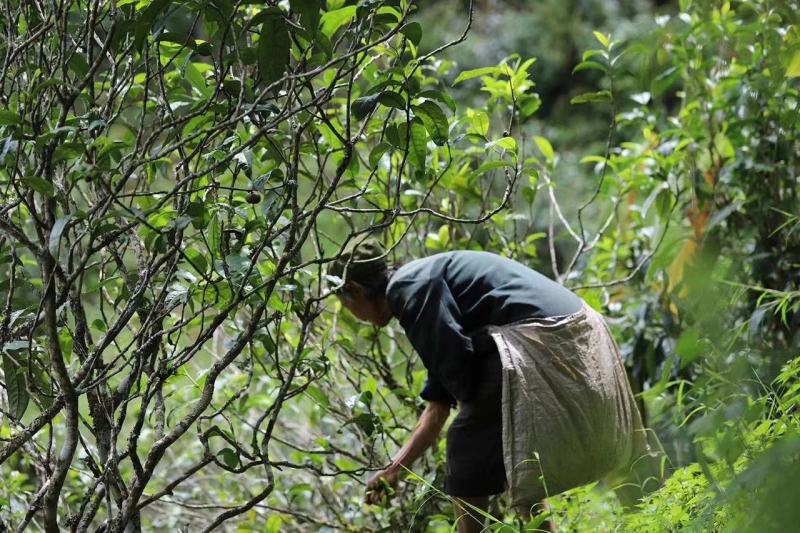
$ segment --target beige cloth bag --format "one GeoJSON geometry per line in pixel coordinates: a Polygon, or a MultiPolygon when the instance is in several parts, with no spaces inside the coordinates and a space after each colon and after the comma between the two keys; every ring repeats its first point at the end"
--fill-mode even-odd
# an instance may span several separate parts
{"type": "Polygon", "coordinates": [[[489,331],[498,347],[503,369],[503,390],[502,397],[504,458],[507,480],[513,505],[529,509],[544,498],[581,485],[612,476],[628,480],[627,488],[617,492],[625,504],[633,503],[647,480],[659,469],[657,456],[648,447],[646,434],[615,343],[602,316],[585,304],[579,312],[565,317],[528,320],[507,325],[490,327],[489,331]]]}

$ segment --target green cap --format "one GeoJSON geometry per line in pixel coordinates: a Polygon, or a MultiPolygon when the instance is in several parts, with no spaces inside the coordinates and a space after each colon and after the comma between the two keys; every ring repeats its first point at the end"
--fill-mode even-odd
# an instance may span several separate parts
{"type": "Polygon", "coordinates": [[[379,241],[371,236],[366,238],[356,238],[347,245],[342,253],[331,265],[328,270],[328,274],[347,280],[357,281],[367,279],[370,275],[387,268],[387,263],[384,256],[385,250],[379,241]],[[345,276],[345,268],[347,271],[345,276]]]}

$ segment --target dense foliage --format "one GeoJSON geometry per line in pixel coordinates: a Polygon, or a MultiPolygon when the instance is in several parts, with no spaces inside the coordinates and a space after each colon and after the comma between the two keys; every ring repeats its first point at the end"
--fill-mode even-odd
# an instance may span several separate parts
{"type": "MultiPolygon", "coordinates": [[[[451,41],[435,30],[440,7],[403,1],[175,2],[9,2],[0,15],[2,66],[0,73],[0,342],[2,353],[0,457],[0,529],[89,530],[450,531],[449,501],[441,492],[444,442],[413,470],[391,507],[363,505],[364,477],[385,465],[416,420],[425,373],[396,323],[379,331],[358,322],[329,295],[342,282],[325,269],[352,238],[378,233],[396,263],[448,249],[484,249],[512,257],[560,280],[609,317],[642,405],[668,456],[671,478],[635,509],[622,509],[605,486],[584,487],[549,499],[553,521],[567,531],[784,530],[796,522],[800,444],[797,410],[800,386],[800,181],[798,117],[800,110],[800,6],[796,1],[683,2],[658,10],[622,2],[588,3],[600,16],[577,27],[586,51],[548,55],[545,38],[538,49],[523,50],[497,36],[497,49],[521,51],[499,60],[470,52],[471,36],[490,15],[486,6],[448,2],[451,41]],[[613,27],[635,11],[639,26],[613,27]]],[[[492,505],[496,528],[517,529],[501,498],[492,505]]],[[[571,2],[543,2],[549,13],[568,18],[571,2]]],[[[526,13],[526,3],[508,2],[509,12],[526,13]]]]}

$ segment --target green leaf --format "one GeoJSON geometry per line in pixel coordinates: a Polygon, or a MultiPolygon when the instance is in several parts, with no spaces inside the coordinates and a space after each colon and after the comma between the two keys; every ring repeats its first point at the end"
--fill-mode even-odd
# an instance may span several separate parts
{"type": "MultiPolygon", "coordinates": [[[[513,168],[514,166],[511,162],[504,160],[494,160],[482,163],[472,174],[479,176],[496,169],[501,168],[513,168]]],[[[514,150],[516,150],[516,142],[514,146],[515,146],[514,150]]]]}
{"type": "Polygon", "coordinates": [[[793,56],[787,68],[786,75],[787,78],[800,77],[800,51],[797,51],[793,56]]]}
{"type": "Polygon", "coordinates": [[[608,55],[607,51],[596,49],[585,50],[582,56],[582,61],[585,61],[593,57],[598,55],[607,59],[608,55]]]}
{"type": "Polygon", "coordinates": [[[317,387],[311,385],[307,387],[305,392],[315,401],[323,407],[327,408],[330,402],[326,395],[317,387]]]}
{"type": "Polygon", "coordinates": [[[291,44],[288,27],[279,8],[274,8],[266,15],[262,24],[258,46],[258,60],[259,72],[262,79],[268,85],[277,81],[283,77],[289,62],[291,44]]]}
{"type": "Polygon", "coordinates": [[[684,367],[692,362],[705,351],[704,346],[700,339],[699,331],[694,327],[690,327],[683,332],[676,343],[675,350],[681,358],[681,366],[684,367]]]}
{"type": "Polygon", "coordinates": [[[731,142],[724,133],[718,132],[714,138],[714,145],[715,149],[720,156],[724,159],[730,159],[735,157],[735,148],[731,142]]]}
{"type": "Polygon", "coordinates": [[[266,533],[280,533],[281,530],[284,523],[284,520],[282,516],[277,514],[271,514],[267,519],[265,523],[265,527],[266,533]]]}
{"type": "Polygon", "coordinates": [[[422,29],[421,25],[417,22],[410,22],[402,27],[399,31],[403,35],[416,46],[418,45],[421,39],[422,35],[422,29]]]}
{"type": "Polygon", "coordinates": [[[26,387],[25,374],[22,366],[17,365],[9,354],[3,352],[3,370],[5,378],[5,385],[10,416],[19,422],[26,411],[29,401],[29,394],[26,387]]]}
{"type": "Polygon", "coordinates": [[[229,448],[223,448],[219,453],[223,460],[224,464],[230,468],[236,468],[239,464],[239,459],[236,453],[233,449],[229,448]]]}
{"type": "Polygon", "coordinates": [[[54,197],[55,191],[53,184],[37,176],[30,176],[22,178],[22,182],[35,191],[47,197],[54,197]]]}
{"type": "Polygon", "coordinates": [[[351,22],[354,18],[356,16],[357,6],[348,6],[338,9],[328,11],[321,16],[321,30],[323,34],[329,38],[341,27],[351,22]]]}
{"type": "Polygon", "coordinates": [[[75,53],[68,62],[68,66],[70,70],[77,73],[81,77],[85,76],[89,72],[90,67],[84,55],[79,53],[75,53]]]}
{"type": "Polygon", "coordinates": [[[289,489],[288,493],[291,498],[295,498],[304,494],[313,492],[314,490],[310,484],[306,483],[300,483],[293,486],[289,489]]]}
{"type": "Polygon", "coordinates": [[[183,135],[188,136],[195,131],[213,120],[213,115],[209,113],[207,114],[203,114],[196,116],[188,121],[183,129],[183,135]]]}
{"type": "Polygon", "coordinates": [[[459,141],[464,140],[469,140],[472,144],[476,144],[489,142],[485,135],[473,132],[471,132],[464,134],[457,137],[453,140],[459,141]]]}
{"type": "Polygon", "coordinates": [[[668,188],[664,188],[656,195],[655,203],[657,211],[660,217],[665,220],[669,218],[671,212],[673,200],[673,194],[668,188]]]}
{"type": "Polygon", "coordinates": [[[170,0],[154,0],[144,9],[135,24],[135,31],[134,44],[137,50],[141,50],[145,40],[152,26],[163,10],[171,4],[170,0]]]}
{"type": "Polygon", "coordinates": [[[241,254],[230,254],[225,257],[225,262],[232,277],[235,278],[243,276],[250,268],[251,261],[249,257],[241,254]]]}
{"type": "Polygon", "coordinates": [[[345,425],[353,423],[359,427],[367,436],[371,436],[375,430],[376,426],[375,424],[376,420],[376,416],[369,413],[362,413],[355,416],[348,421],[345,425]]]}
{"type": "Polygon", "coordinates": [[[426,128],[420,120],[416,118],[411,121],[410,130],[409,160],[414,167],[418,169],[424,169],[427,152],[427,139],[426,128]]]}
{"type": "Polygon", "coordinates": [[[0,109],[0,126],[15,125],[21,122],[19,115],[13,111],[6,109],[0,109]]]}
{"type": "Polygon", "coordinates": [[[583,70],[593,69],[603,71],[601,72],[607,73],[608,69],[606,66],[594,61],[583,61],[574,68],[572,72],[573,74],[579,72],[583,70]]]}
{"type": "Polygon", "coordinates": [[[207,272],[208,268],[208,263],[204,254],[200,251],[193,248],[187,248],[185,251],[186,256],[189,263],[197,272],[203,273],[207,272]]]}
{"type": "Polygon", "coordinates": [[[381,93],[370,95],[359,97],[351,103],[351,110],[353,115],[357,120],[361,120],[374,110],[380,99],[381,93]]]}
{"type": "Polygon", "coordinates": [[[213,257],[218,257],[219,255],[221,236],[222,230],[218,218],[215,214],[211,216],[211,220],[208,229],[208,247],[213,257]]]}
{"type": "Polygon", "coordinates": [[[195,40],[195,51],[197,55],[207,56],[211,56],[213,53],[213,48],[209,42],[205,42],[201,40],[195,40]]]}
{"type": "Polygon", "coordinates": [[[53,153],[53,162],[58,162],[76,158],[84,154],[85,148],[83,144],[79,142],[67,142],[58,146],[53,153]]]}
{"type": "Polygon", "coordinates": [[[201,94],[207,98],[212,95],[213,91],[207,84],[206,79],[194,63],[190,62],[186,64],[185,71],[186,79],[192,87],[198,90],[201,94]]]}
{"type": "MultiPolygon", "coordinates": [[[[157,42],[169,42],[188,47],[194,50],[197,45],[195,39],[186,33],[176,32],[162,32],[157,38],[157,42]]],[[[86,68],[84,71],[84,76],[88,69],[88,64],[86,64],[86,68]]]]}
{"type": "Polygon", "coordinates": [[[290,0],[290,7],[293,14],[297,14],[299,23],[308,33],[311,38],[316,33],[319,27],[320,17],[320,12],[322,5],[321,0],[290,0]]]}
{"type": "Polygon", "coordinates": [[[582,158],[578,163],[585,164],[591,163],[596,164],[603,164],[607,162],[606,158],[601,156],[595,155],[589,155],[582,158]]]}
{"type": "Polygon", "coordinates": [[[61,79],[53,77],[54,78],[49,78],[37,84],[31,92],[31,96],[35,98],[44,90],[50,87],[57,87],[63,85],[68,87],[72,87],[72,86],[62,81],[61,79]]]}
{"type": "Polygon", "coordinates": [[[470,119],[471,125],[475,132],[485,137],[488,133],[490,123],[488,114],[482,111],[477,111],[470,119]]]}
{"type": "Polygon", "coordinates": [[[448,141],[449,129],[448,121],[444,113],[438,105],[432,101],[424,101],[418,105],[412,106],[414,113],[422,120],[432,139],[438,145],[443,145],[448,141]]]}
{"type": "Polygon", "coordinates": [[[525,526],[525,531],[535,531],[540,530],[540,526],[551,516],[552,512],[550,511],[545,511],[533,516],[525,526]]]}
{"type": "Polygon", "coordinates": [[[369,162],[371,167],[375,167],[386,152],[391,149],[391,145],[386,142],[381,142],[376,146],[372,149],[369,155],[369,162]]]}
{"type": "Polygon", "coordinates": [[[50,237],[49,235],[48,249],[52,257],[57,260],[59,256],[60,245],[60,239],[64,230],[72,218],[72,215],[58,218],[51,229],[50,237]]]}
{"type": "Polygon", "coordinates": [[[426,90],[417,94],[417,98],[424,98],[436,100],[445,104],[449,108],[451,112],[456,112],[456,106],[455,102],[452,97],[448,94],[442,91],[436,90],[426,90]]]}
{"type": "Polygon", "coordinates": [[[461,72],[453,82],[453,86],[457,85],[457,84],[477,77],[491,75],[498,75],[504,72],[500,67],[495,66],[491,67],[485,67],[461,72]]]}
{"type": "Polygon", "coordinates": [[[379,101],[382,105],[398,109],[405,110],[406,106],[406,102],[404,98],[399,94],[395,92],[391,91],[382,91],[379,96],[379,101]]]}
{"type": "Polygon", "coordinates": [[[520,107],[520,112],[523,119],[529,117],[535,113],[541,106],[541,100],[537,94],[532,94],[522,100],[520,107]]]}
{"type": "Polygon", "coordinates": [[[607,90],[602,90],[602,91],[586,93],[573,97],[570,102],[573,104],[578,104],[594,102],[611,101],[611,92],[607,90]]]}
{"type": "MultiPolygon", "coordinates": [[[[401,136],[400,128],[398,123],[392,123],[387,126],[385,132],[385,137],[388,142],[393,146],[402,150],[406,149],[405,148],[405,134],[403,129],[403,135],[401,136]]],[[[404,122],[402,126],[406,126],[404,122]]]]}
{"type": "Polygon", "coordinates": [[[517,149],[517,145],[516,141],[513,137],[507,136],[499,139],[486,144],[486,148],[490,148],[495,147],[510,151],[516,153],[517,149]]]}
{"type": "Polygon", "coordinates": [[[534,136],[534,140],[539,150],[548,162],[553,162],[555,155],[553,148],[551,144],[546,138],[539,136],[534,136]]]}

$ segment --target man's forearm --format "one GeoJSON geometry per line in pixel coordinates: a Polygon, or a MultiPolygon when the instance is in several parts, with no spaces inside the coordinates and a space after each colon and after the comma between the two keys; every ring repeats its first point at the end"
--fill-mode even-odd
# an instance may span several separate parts
{"type": "Polygon", "coordinates": [[[404,468],[409,468],[436,440],[449,415],[450,408],[447,404],[439,402],[429,402],[411,433],[406,443],[393,458],[392,466],[388,467],[398,472],[404,468]]]}

